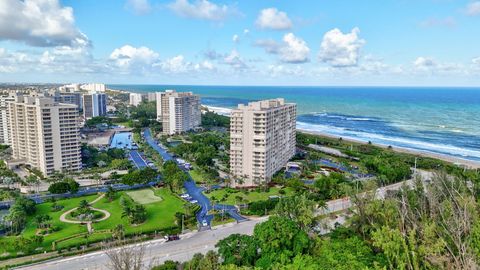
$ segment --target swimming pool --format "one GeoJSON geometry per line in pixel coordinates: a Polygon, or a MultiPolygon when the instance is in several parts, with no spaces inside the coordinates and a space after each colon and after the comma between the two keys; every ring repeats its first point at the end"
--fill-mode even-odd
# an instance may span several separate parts
{"type": "Polygon", "coordinates": [[[131,149],[132,147],[133,142],[132,139],[132,132],[117,132],[113,135],[110,145],[111,149],[112,148],[131,149]]]}

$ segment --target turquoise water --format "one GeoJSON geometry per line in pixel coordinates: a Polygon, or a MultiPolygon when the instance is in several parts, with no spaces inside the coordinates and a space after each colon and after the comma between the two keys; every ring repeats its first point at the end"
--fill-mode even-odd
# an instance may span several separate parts
{"type": "Polygon", "coordinates": [[[450,155],[472,160],[480,160],[480,88],[431,88],[355,87],[260,87],[252,86],[244,87],[222,86],[119,85],[109,85],[110,88],[141,92],[162,91],[166,89],[175,89],[179,91],[192,91],[201,95],[203,104],[218,107],[233,108],[240,103],[269,98],[283,97],[289,102],[295,102],[298,106],[297,126],[303,129],[323,132],[328,134],[400,147],[450,155]]]}

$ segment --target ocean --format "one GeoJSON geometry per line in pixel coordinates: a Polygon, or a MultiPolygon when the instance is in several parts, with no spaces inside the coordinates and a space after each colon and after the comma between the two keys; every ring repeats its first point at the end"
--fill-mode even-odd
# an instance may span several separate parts
{"type": "Polygon", "coordinates": [[[282,97],[288,102],[296,102],[298,111],[297,126],[300,129],[319,132],[341,137],[427,152],[452,156],[469,160],[480,161],[480,88],[457,88],[411,87],[302,87],[214,86],[140,85],[108,85],[109,88],[143,93],[171,89],[179,91],[191,91],[200,94],[204,105],[225,108],[235,108],[237,104],[264,99],[282,97]]]}

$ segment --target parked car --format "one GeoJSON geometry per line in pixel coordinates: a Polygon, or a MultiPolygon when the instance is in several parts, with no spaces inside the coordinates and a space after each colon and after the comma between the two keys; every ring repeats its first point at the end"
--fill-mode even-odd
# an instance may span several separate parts
{"type": "Polygon", "coordinates": [[[190,203],[191,203],[195,204],[199,202],[196,200],[191,200],[190,203]]]}
{"type": "Polygon", "coordinates": [[[206,227],[207,226],[208,226],[207,220],[203,220],[202,222],[202,226],[206,227]]]}
{"type": "Polygon", "coordinates": [[[185,193],[186,194],[181,194],[180,197],[182,198],[186,198],[190,197],[189,194],[185,193]]]}
{"type": "Polygon", "coordinates": [[[177,235],[167,235],[165,236],[164,237],[164,238],[167,242],[179,240],[181,238],[177,235]]]}

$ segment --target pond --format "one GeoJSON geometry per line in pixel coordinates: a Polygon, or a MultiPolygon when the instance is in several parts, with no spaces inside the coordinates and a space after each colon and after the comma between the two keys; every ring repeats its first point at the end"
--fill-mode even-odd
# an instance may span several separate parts
{"type": "Polygon", "coordinates": [[[133,145],[132,136],[132,132],[116,132],[113,136],[110,143],[110,147],[112,148],[131,149],[133,145]]]}

